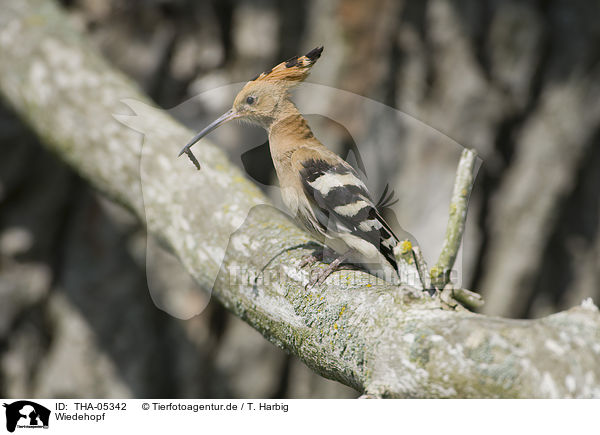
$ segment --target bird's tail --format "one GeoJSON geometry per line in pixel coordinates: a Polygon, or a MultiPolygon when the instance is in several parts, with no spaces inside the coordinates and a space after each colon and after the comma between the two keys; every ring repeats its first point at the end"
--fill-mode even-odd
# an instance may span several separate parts
{"type": "Polygon", "coordinates": [[[376,205],[377,210],[381,212],[385,209],[390,207],[400,201],[398,198],[394,198],[395,194],[395,190],[390,190],[388,195],[389,184],[386,185],[382,194],[376,205]]]}

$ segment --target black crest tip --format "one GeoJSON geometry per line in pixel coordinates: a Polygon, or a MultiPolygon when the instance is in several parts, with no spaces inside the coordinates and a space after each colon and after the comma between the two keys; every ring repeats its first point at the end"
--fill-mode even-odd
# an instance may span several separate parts
{"type": "Polygon", "coordinates": [[[324,46],[319,46],[321,47],[317,47],[308,52],[305,56],[312,61],[314,61],[318,59],[321,55],[323,51],[324,46]]]}

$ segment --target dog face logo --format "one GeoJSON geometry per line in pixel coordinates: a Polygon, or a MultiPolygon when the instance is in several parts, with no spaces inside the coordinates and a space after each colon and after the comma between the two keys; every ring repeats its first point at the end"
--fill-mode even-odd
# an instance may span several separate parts
{"type": "Polygon", "coordinates": [[[6,427],[9,432],[14,432],[16,427],[23,428],[48,428],[50,415],[51,411],[43,406],[31,401],[22,400],[7,404],[2,404],[6,409],[6,427]]]}

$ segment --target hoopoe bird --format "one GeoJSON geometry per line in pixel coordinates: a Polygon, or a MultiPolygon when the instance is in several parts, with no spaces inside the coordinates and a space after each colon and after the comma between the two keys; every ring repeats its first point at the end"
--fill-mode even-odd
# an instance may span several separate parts
{"type": "MultiPolygon", "coordinates": [[[[263,127],[268,133],[270,151],[280,186],[283,201],[297,221],[318,239],[338,255],[329,265],[310,281],[309,286],[321,284],[344,261],[362,266],[373,274],[392,282],[398,282],[397,266],[393,251],[399,241],[374,204],[366,186],[352,166],[322,144],[314,135],[306,121],[290,98],[289,90],[307,77],[311,68],[321,55],[324,47],[317,47],[303,56],[296,56],[260,74],[246,84],[234,99],[233,107],[201,131],[178,154],[186,153],[199,170],[199,164],[189,149],[203,137],[226,122],[236,119],[242,119],[263,127]]],[[[304,264],[314,262],[315,257],[310,257],[304,264]]]]}

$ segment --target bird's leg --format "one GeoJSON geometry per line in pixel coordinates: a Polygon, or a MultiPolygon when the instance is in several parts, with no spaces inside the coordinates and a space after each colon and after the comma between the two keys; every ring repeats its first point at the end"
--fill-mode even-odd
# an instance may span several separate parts
{"type": "Polygon", "coordinates": [[[307,266],[311,267],[313,265],[317,262],[326,262],[326,259],[333,258],[337,255],[333,250],[326,246],[318,244],[311,254],[303,257],[299,267],[303,268],[307,266]]]}
{"type": "MultiPolygon", "coordinates": [[[[330,248],[326,246],[320,246],[316,249],[309,255],[303,256],[299,266],[301,269],[307,266],[312,267],[316,262],[320,262],[324,263],[329,264],[339,256],[335,251],[330,248]]],[[[350,264],[340,264],[337,269],[339,270],[344,269],[356,269],[350,264]]]]}
{"type": "Polygon", "coordinates": [[[326,269],[320,271],[313,277],[311,279],[306,287],[308,289],[313,287],[313,286],[322,284],[326,279],[332,273],[339,268],[340,264],[349,258],[352,253],[351,249],[344,254],[338,257],[330,263],[326,269]]]}

